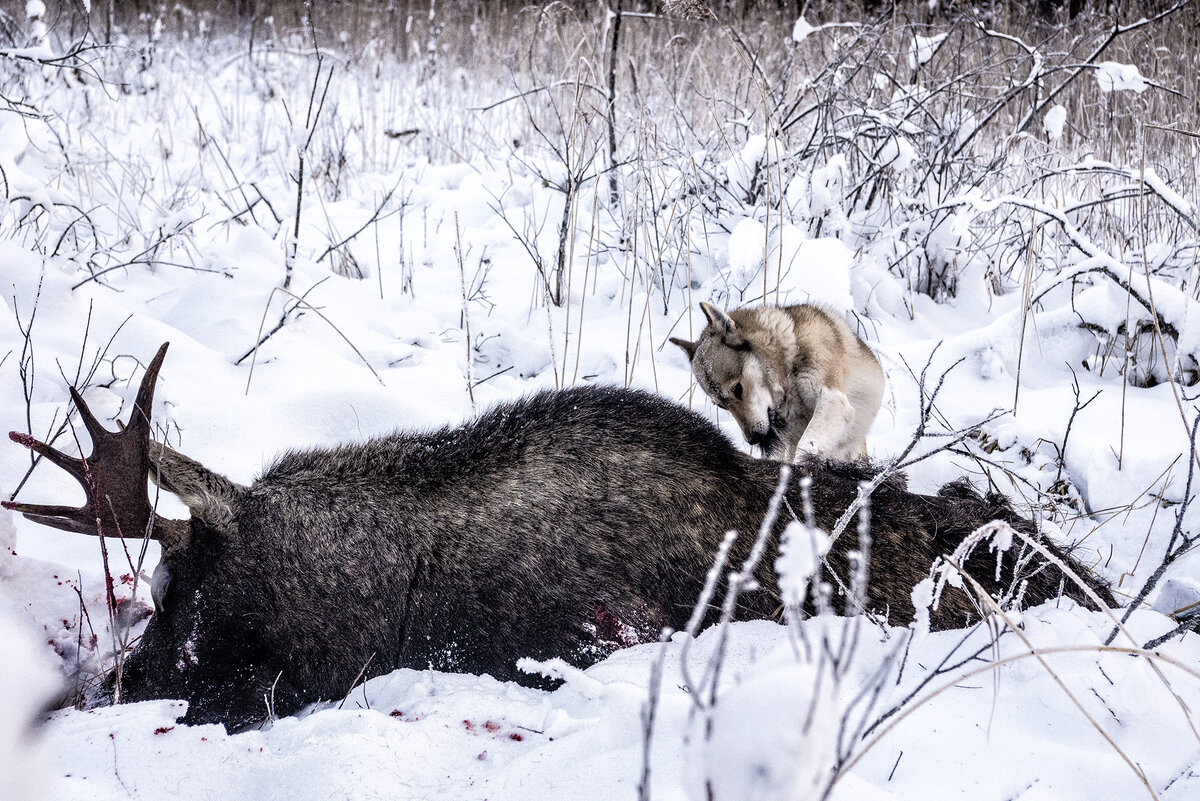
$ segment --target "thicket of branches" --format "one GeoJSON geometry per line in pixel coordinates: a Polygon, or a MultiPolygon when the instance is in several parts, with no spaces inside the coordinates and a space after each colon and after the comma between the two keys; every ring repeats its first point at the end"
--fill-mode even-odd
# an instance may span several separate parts
{"type": "MultiPolygon", "coordinates": [[[[263,97],[291,94],[282,110],[310,133],[278,192],[278,164],[235,164],[227,151],[245,132],[234,123],[201,134],[213,147],[210,168],[238,189],[227,204],[232,222],[263,219],[292,232],[292,261],[306,197],[341,198],[359,174],[389,172],[411,157],[516,164],[559,193],[560,206],[508,222],[544,282],[547,304],[567,303],[577,260],[599,252],[624,261],[629,282],[651,288],[666,311],[697,289],[734,304],[777,298],[791,239],[833,235],[901,284],[909,314],[915,294],[947,300],[968,286],[995,294],[1023,291],[1031,314],[1063,295],[1105,281],[1127,293],[1133,311],[1124,323],[1082,318],[1097,344],[1089,369],[1114,369],[1137,385],[1197,379],[1196,355],[1177,347],[1184,321],[1156,307],[1153,282],[1194,293],[1198,218],[1185,198],[1196,196],[1200,82],[1191,60],[1200,39],[1193,2],[1086,8],[1073,18],[1033,24],[1026,4],[989,2],[933,17],[927,3],[863,13],[855,6],[809,3],[800,16],[776,3],[746,15],[747,5],[684,3],[643,10],[632,3],[460,3],[438,2],[284,4],[278,17],[258,7],[240,22],[220,5],[180,4],[106,18],[104,8],[52,7],[38,20],[7,13],[0,28],[0,46],[18,48],[38,39],[46,50],[12,50],[0,84],[0,107],[44,123],[68,155],[78,120],[44,100],[58,86],[142,95],[172,91],[157,82],[201,73],[212,49],[239,53],[227,66],[246,75],[263,97]],[[710,234],[727,234],[748,220],[759,226],[760,262],[732,271],[706,250],[710,234]],[[339,87],[366,99],[366,117],[339,111],[339,87]],[[1105,85],[1128,66],[1134,75],[1119,87],[1105,85]]],[[[16,227],[55,255],[75,248],[87,283],[188,249],[187,222],[177,216],[136,250],[106,239],[87,204],[63,196],[53,202],[77,207],[75,216],[47,215],[42,205],[6,207],[16,227]]],[[[353,240],[396,213],[405,197],[393,189],[354,237],[331,231],[318,256],[348,275],[356,273],[353,240]]],[[[186,206],[186,196],[153,198],[154,210],[186,206]]],[[[147,229],[132,212],[127,224],[147,229]]]]}

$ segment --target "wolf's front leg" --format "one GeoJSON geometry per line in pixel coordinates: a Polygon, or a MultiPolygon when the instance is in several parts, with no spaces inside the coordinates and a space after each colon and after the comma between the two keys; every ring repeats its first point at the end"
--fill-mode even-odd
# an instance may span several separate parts
{"type": "Polygon", "coordinates": [[[819,455],[841,461],[852,457],[848,454],[842,453],[839,446],[847,429],[854,420],[855,409],[843,391],[826,387],[821,387],[816,398],[812,417],[796,445],[793,456],[803,454],[819,455]]]}

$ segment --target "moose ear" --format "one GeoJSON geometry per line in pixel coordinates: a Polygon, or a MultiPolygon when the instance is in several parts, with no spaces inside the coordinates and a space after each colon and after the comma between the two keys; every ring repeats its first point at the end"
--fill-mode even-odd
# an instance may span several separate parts
{"type": "Polygon", "coordinates": [[[701,302],[700,306],[710,325],[717,331],[725,345],[731,348],[740,350],[749,349],[749,344],[739,331],[735,322],[728,314],[708,302],[701,302]]]}
{"type": "Polygon", "coordinates": [[[232,532],[237,504],[246,489],[165,445],[151,440],[149,451],[150,460],[149,477],[156,485],[178,497],[188,508],[192,516],[201,520],[209,526],[219,531],[232,532]]]}
{"type": "Polygon", "coordinates": [[[669,341],[684,350],[689,360],[690,361],[694,359],[697,343],[683,339],[670,336],[669,341]]]}

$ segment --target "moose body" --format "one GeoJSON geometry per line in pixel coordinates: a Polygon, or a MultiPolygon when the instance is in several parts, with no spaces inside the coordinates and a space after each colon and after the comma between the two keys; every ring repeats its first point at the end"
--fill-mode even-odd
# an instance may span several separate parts
{"type": "MultiPolygon", "coordinates": [[[[172,450],[148,443],[140,467],[189,506],[190,521],[120,519],[100,523],[125,533],[148,530],[163,542],[163,558],[153,580],[156,611],[118,681],[123,699],[182,698],[190,702],[185,721],[243,725],[273,713],[288,714],[308,702],[344,696],[356,681],[403,667],[489,673],[500,679],[529,680],[515,668],[516,659],[560,657],[585,666],[620,647],[656,638],[663,626],[684,627],[726,531],[741,531],[731,551],[733,565],[746,558],[779,480],[780,465],[741,454],[710,422],[675,404],[637,390],[589,387],[537,395],[497,407],[470,424],[423,434],[394,434],[351,446],[287,453],[248,488],[237,485],[172,450]]],[[[873,497],[871,562],[875,567],[865,603],[900,625],[912,619],[911,588],[974,528],[998,516],[1031,531],[1004,503],[964,491],[925,497],[884,482],[873,497]]],[[[95,442],[91,472],[39,442],[13,436],[74,473],[114,481],[113,439],[149,434],[148,413],[161,352],[147,373],[129,428],[117,435],[103,429],[74,395],[95,442]]],[[[799,468],[811,475],[817,523],[827,528],[854,499],[865,468],[812,461],[799,468]]],[[[794,480],[752,587],[739,597],[738,618],[769,618],[779,606],[773,563],[779,531],[803,505],[794,480]]],[[[38,521],[77,531],[96,510],[6,503],[38,521]]],[[[979,614],[967,594],[953,590],[931,617],[936,628],[963,624],[979,614]]],[[[994,554],[982,554],[965,566],[989,591],[999,594],[1014,582],[1010,558],[999,582],[994,554]]],[[[1057,595],[1061,579],[1057,569],[1036,565],[1023,598],[1032,605],[1057,595]]],[[[827,570],[846,576],[851,537],[842,537],[827,557],[827,570]]]]}
{"type": "MultiPolygon", "coordinates": [[[[738,469],[744,460],[709,426],[679,425],[693,418],[687,411],[643,393],[611,388],[544,393],[497,408],[466,426],[422,434],[385,436],[356,445],[288,453],[246,489],[231,484],[221,496],[209,495],[194,511],[187,548],[166,548],[161,566],[171,578],[141,644],[128,660],[123,678],[124,697],[188,697],[190,720],[235,719],[240,709],[264,714],[263,697],[273,686],[276,712],[292,712],[296,703],[344,696],[356,679],[405,667],[488,673],[500,679],[522,679],[516,659],[561,657],[588,665],[618,647],[655,638],[663,625],[684,626],[725,529],[736,527],[752,539],[777,479],[778,465],[748,473],[738,469]],[[205,523],[223,506],[232,526],[205,523]]],[[[162,454],[162,486],[188,496],[178,477],[189,473],[177,455],[162,454]]],[[[777,598],[758,591],[744,596],[745,614],[765,618],[778,604],[777,598]]]]}

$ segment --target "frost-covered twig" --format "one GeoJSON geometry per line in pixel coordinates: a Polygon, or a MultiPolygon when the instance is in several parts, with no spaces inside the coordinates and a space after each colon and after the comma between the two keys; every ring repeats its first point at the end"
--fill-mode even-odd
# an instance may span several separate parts
{"type": "MultiPolygon", "coordinates": [[[[30,47],[0,48],[0,62],[16,65],[20,68],[29,68],[34,71],[50,69],[75,72],[99,83],[109,83],[91,56],[104,56],[112,49],[107,45],[95,43],[87,33],[71,44],[62,53],[56,53],[46,44],[40,44],[30,47]]],[[[3,110],[31,120],[36,119],[45,120],[52,116],[41,111],[34,102],[27,98],[16,97],[0,92],[0,102],[4,106],[3,110]]]]}
{"type": "Polygon", "coordinates": [[[1200,627],[1200,614],[1195,614],[1186,618],[1173,629],[1165,633],[1146,642],[1142,647],[1145,650],[1153,650],[1171,640],[1190,632],[1196,632],[1200,627]]]}
{"type": "Polygon", "coordinates": [[[940,207],[968,205],[980,211],[990,211],[1002,205],[1011,205],[1031,210],[1059,224],[1071,243],[1088,258],[1073,269],[1061,274],[1030,299],[1030,306],[1035,305],[1049,292],[1058,286],[1081,275],[1093,272],[1103,274],[1123,289],[1149,312],[1155,315],[1161,329],[1173,337],[1179,336],[1176,328],[1159,314],[1152,303],[1131,286],[1119,273],[1122,263],[1097,245],[1070,222],[1062,211],[1029,199],[1013,195],[1007,195],[987,200],[977,195],[967,195],[948,199],[940,207]]]}
{"type": "Polygon", "coordinates": [[[578,85],[598,93],[604,94],[604,90],[600,87],[585,82],[581,83],[573,79],[566,79],[552,82],[525,90],[517,91],[512,95],[493,102],[485,106],[473,107],[466,110],[481,112],[487,112],[513,101],[522,100],[528,96],[551,91],[555,89],[574,86],[578,85]]]}
{"type": "Polygon", "coordinates": [[[1061,481],[1062,473],[1065,468],[1067,447],[1072,428],[1077,414],[1088,406],[1100,396],[1101,391],[1097,389],[1087,401],[1080,403],[1081,393],[1078,378],[1073,367],[1068,365],[1073,377],[1072,386],[1072,391],[1075,399],[1071,413],[1068,419],[1061,446],[1058,450],[1057,468],[1055,482],[1061,481]]]}
{"type": "Polygon", "coordinates": [[[659,637],[659,656],[652,661],[646,702],[642,705],[641,716],[643,725],[642,736],[642,766],[638,786],[638,801],[650,801],[651,749],[658,706],[661,695],[662,678],[667,647],[674,632],[668,628],[664,628],[659,637]]]}
{"type": "Polygon", "coordinates": [[[559,85],[575,87],[568,113],[561,109],[552,92],[547,92],[549,108],[558,129],[548,131],[538,121],[538,115],[529,104],[528,93],[517,94],[527,111],[527,122],[552,155],[552,164],[562,169],[548,170],[514,152],[512,157],[547,185],[562,193],[564,204],[556,232],[557,246],[552,264],[541,255],[537,237],[546,220],[540,223],[536,232],[520,231],[509,219],[499,197],[491,207],[501,218],[529,255],[544,283],[547,298],[555,307],[562,307],[568,300],[567,272],[575,254],[569,244],[573,243],[575,231],[573,223],[581,190],[603,172],[595,163],[601,147],[601,137],[591,134],[588,123],[589,114],[582,97],[583,88],[596,89],[577,78],[559,85]]]}
{"type": "Polygon", "coordinates": [[[159,238],[131,258],[98,270],[92,270],[87,278],[82,279],[70,287],[73,291],[92,281],[103,284],[99,279],[109,273],[131,267],[138,264],[150,266],[159,265],[168,265],[198,272],[219,272],[195,265],[166,262],[153,258],[153,253],[176,237],[188,233],[194,223],[198,222],[200,218],[177,221],[172,230],[164,232],[159,238]]]}
{"type": "Polygon", "coordinates": [[[971,130],[963,136],[957,146],[950,154],[950,159],[955,158],[1014,100],[1036,85],[1044,75],[1044,58],[1041,53],[1016,37],[999,33],[977,22],[976,25],[985,36],[996,38],[1015,43],[1029,55],[1031,62],[1028,73],[1023,79],[1009,87],[1000,98],[993,102],[991,108],[982,115],[971,130]]]}
{"type": "Polygon", "coordinates": [[[617,96],[616,89],[617,61],[622,19],[623,0],[615,0],[615,8],[610,9],[606,4],[605,40],[611,42],[607,67],[606,123],[608,132],[609,204],[615,209],[620,201],[618,175],[616,168],[617,158],[616,103],[617,96]],[[610,36],[607,29],[611,29],[610,36]]]}
{"type": "MultiPolygon", "coordinates": [[[[708,706],[715,702],[729,634],[729,626],[736,613],[736,607],[739,596],[752,580],[772,533],[782,505],[791,476],[791,467],[785,464],[780,466],[779,480],[759,528],[758,535],[740,569],[729,576],[729,583],[719,619],[720,631],[717,646],[708,666],[706,680],[709,686],[708,706]]],[[[703,696],[697,693],[698,700],[703,696]]]]}
{"type": "Polygon", "coordinates": [[[920,411],[917,427],[905,448],[874,474],[870,480],[861,484],[855,499],[838,518],[830,532],[831,539],[835,541],[845,530],[874,491],[893,475],[937,454],[957,446],[981,426],[1001,416],[1006,412],[994,411],[981,421],[970,426],[943,434],[947,440],[936,448],[912,458],[908,458],[920,442],[930,435],[927,430],[939,395],[950,372],[964,361],[960,357],[941,374],[936,385],[930,393],[926,393],[927,375],[941,343],[939,342],[932,350],[918,380],[919,407],[920,411]]]}
{"type": "Polygon", "coordinates": [[[1086,158],[1081,161],[1059,168],[1048,170],[1037,178],[1040,180],[1048,180],[1051,176],[1075,173],[1096,173],[1122,176],[1134,182],[1130,188],[1141,194],[1148,190],[1156,196],[1173,211],[1194,231],[1200,233],[1200,226],[1195,219],[1193,205],[1176,192],[1151,168],[1143,170],[1123,167],[1107,161],[1086,158]]]}
{"type": "MultiPolygon", "coordinates": [[[[326,279],[323,279],[308,290],[303,297],[280,287],[274,287],[268,299],[267,308],[275,292],[281,292],[291,297],[294,301],[292,310],[304,306],[313,312],[330,326],[351,348],[363,363],[383,386],[384,383],[382,379],[351,340],[328,318],[316,307],[306,300],[307,294],[316,289],[326,279]]],[[[265,307],[263,317],[260,323],[258,340],[256,345],[234,363],[239,365],[245,358],[253,356],[247,380],[246,391],[248,395],[256,360],[258,349],[264,343],[275,333],[281,329],[292,311],[287,309],[274,329],[265,335],[261,334],[266,314],[265,307]]]]}
{"type": "Polygon", "coordinates": [[[953,676],[900,711],[841,767],[842,772],[848,772],[899,724],[933,700],[947,691],[961,687],[967,680],[992,672],[1009,665],[1040,657],[1087,653],[1124,655],[1143,658],[1152,663],[1167,664],[1196,679],[1200,679],[1200,671],[1193,666],[1161,652],[1148,651],[1133,647],[1106,646],[1093,644],[1039,648],[1034,651],[1026,651],[1000,658],[953,676]]]}
{"type": "Polygon", "coordinates": [[[461,231],[458,215],[456,211],[454,215],[455,235],[455,253],[460,275],[461,299],[461,313],[464,330],[465,354],[465,369],[467,386],[473,417],[478,418],[478,413],[474,393],[474,361],[472,349],[469,308],[469,299],[467,289],[461,231]]]}
{"type": "Polygon", "coordinates": [[[976,580],[957,563],[947,560],[948,565],[955,573],[969,584],[977,599],[989,608],[991,613],[1003,620],[1008,629],[1015,634],[1039,663],[1043,669],[1059,687],[1073,705],[1095,731],[1104,739],[1140,780],[1152,798],[1158,797],[1142,769],[1096,720],[1047,661],[1044,654],[1032,642],[1021,629],[976,580]]]}
{"type": "Polygon", "coordinates": [[[409,198],[401,199],[399,208],[384,213],[390,200],[403,181],[403,177],[399,177],[380,201],[376,205],[370,217],[354,232],[335,243],[328,245],[314,261],[318,264],[332,253],[347,245],[370,227],[376,225],[383,220],[396,214],[402,214],[409,198]]]}
{"type": "MultiPolygon", "coordinates": [[[[690,666],[690,649],[708,612],[718,583],[723,575],[731,549],[739,533],[733,530],[726,532],[707,574],[704,585],[686,625],[678,659],[682,677],[694,703],[701,706],[702,702],[697,684],[692,678],[690,666]]],[[[657,661],[661,662],[665,657],[666,651],[662,648],[657,661]]],[[[661,665],[657,670],[661,675],[661,665]]]]}
{"type": "MultiPolygon", "coordinates": [[[[303,130],[304,142],[296,142],[297,170],[294,180],[296,187],[296,205],[292,235],[285,252],[285,273],[282,289],[288,290],[291,284],[298,250],[302,216],[305,170],[308,153],[320,117],[322,113],[334,70],[332,63],[326,73],[323,89],[320,84],[321,75],[323,68],[323,56],[318,49],[316,55],[316,62],[303,130]]],[[[295,124],[285,102],[284,107],[290,123],[295,124]]]]}
{"type": "Polygon", "coordinates": [[[1034,120],[1039,118],[1055,99],[1072,84],[1075,79],[1092,65],[1116,39],[1123,35],[1159,21],[1175,13],[1190,4],[1192,0],[1182,0],[1149,18],[1144,17],[1128,25],[1123,26],[1116,21],[1104,40],[1096,47],[1091,52],[1078,67],[1070,71],[1066,78],[1031,107],[1014,127],[1016,133],[1023,133],[1034,120]]]}
{"type": "MultiPolygon", "coordinates": [[[[894,716],[906,709],[911,702],[931,683],[939,676],[957,671],[964,665],[977,659],[995,647],[995,642],[991,637],[983,644],[953,664],[949,664],[951,659],[973,638],[983,625],[982,620],[967,629],[960,639],[945,653],[937,664],[925,670],[925,674],[903,698],[891,707],[883,712],[872,722],[861,731],[859,739],[866,737],[894,716]]],[[[906,649],[912,640],[910,635],[901,640],[906,649]]],[[[844,759],[851,758],[848,753],[844,759]]]]}
{"type": "MultiPolygon", "coordinates": [[[[1192,493],[1193,482],[1197,463],[1197,434],[1200,427],[1200,414],[1197,414],[1192,423],[1189,443],[1190,451],[1189,468],[1183,499],[1176,511],[1176,519],[1162,559],[1160,563],[1128,606],[1120,622],[1122,624],[1128,621],[1134,610],[1138,609],[1161,580],[1169,567],[1181,557],[1191,551],[1200,541],[1200,534],[1190,534],[1184,530],[1183,525],[1185,515],[1194,497],[1192,493]]],[[[1105,644],[1111,644],[1119,630],[1115,627],[1105,640],[1105,644]]],[[[1184,631],[1181,626],[1179,633],[1184,631]]]]}

